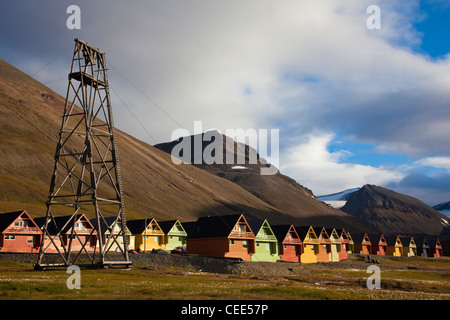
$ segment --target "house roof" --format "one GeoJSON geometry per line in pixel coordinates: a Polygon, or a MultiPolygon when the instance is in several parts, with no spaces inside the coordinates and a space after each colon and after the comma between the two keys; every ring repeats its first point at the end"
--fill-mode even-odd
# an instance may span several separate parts
{"type": "Polygon", "coordinates": [[[246,221],[242,214],[235,215],[215,216],[200,217],[196,222],[191,228],[187,237],[187,239],[198,238],[206,238],[227,237],[229,236],[234,227],[239,221],[242,217],[246,221]]]}
{"type": "Polygon", "coordinates": [[[180,223],[179,220],[169,220],[165,221],[158,221],[158,224],[163,232],[165,233],[163,234],[168,234],[174,226],[174,225],[178,223],[182,227],[184,232],[186,232],[186,230],[184,228],[183,224],[180,223]]]}
{"type": "Polygon", "coordinates": [[[348,240],[349,237],[348,236],[347,231],[346,233],[345,229],[341,228],[337,229],[336,230],[337,234],[338,232],[339,237],[343,237],[345,239],[343,240],[348,240]]]}
{"type": "Polygon", "coordinates": [[[128,220],[126,224],[129,230],[132,234],[143,234],[146,229],[146,227],[154,221],[159,227],[160,229],[159,223],[153,218],[147,218],[149,219],[144,219],[128,220]]]}
{"type": "MultiPolygon", "coordinates": [[[[55,222],[58,229],[64,228],[61,230],[61,234],[67,233],[69,229],[73,226],[72,220],[72,216],[75,220],[75,222],[80,220],[80,219],[84,217],[85,221],[91,225],[92,227],[92,225],[88,219],[83,215],[85,214],[78,214],[74,215],[69,215],[65,216],[55,217],[53,221],[55,222]]],[[[46,217],[41,217],[34,219],[37,225],[41,228],[45,225],[46,217]]],[[[48,227],[48,232],[51,234],[55,234],[57,233],[57,229],[55,228],[55,224],[51,222],[49,222],[48,227]]]]}
{"type": "Polygon", "coordinates": [[[248,221],[248,223],[250,227],[256,236],[257,234],[266,220],[262,219],[264,220],[254,220],[248,221]]]}
{"type": "MultiPolygon", "coordinates": [[[[366,233],[355,233],[351,235],[352,239],[355,244],[361,244],[363,241],[366,234],[366,233]]],[[[367,235],[369,237],[370,243],[371,241],[370,237],[367,233],[367,235]]],[[[378,244],[378,241],[377,242],[378,244]]]]}
{"type": "Polygon", "coordinates": [[[2,232],[6,229],[20,216],[24,213],[26,213],[29,219],[30,218],[31,219],[26,212],[27,211],[14,211],[16,212],[12,212],[0,214],[0,232],[2,232]]]}
{"type": "MultiPolygon", "coordinates": [[[[283,242],[287,235],[293,225],[272,225],[271,228],[275,235],[279,243],[283,242]]],[[[293,228],[294,231],[296,232],[300,239],[302,239],[301,238],[296,229],[297,228],[293,228]]]]}
{"type": "Polygon", "coordinates": [[[395,246],[397,241],[397,237],[399,236],[392,235],[390,236],[385,236],[385,239],[388,246],[395,246]]]}
{"type": "MultiPolygon", "coordinates": [[[[102,233],[103,234],[108,231],[108,227],[109,228],[113,225],[117,218],[116,216],[112,216],[110,217],[104,217],[104,219],[100,219],[100,229],[102,233]],[[106,221],[106,225],[105,223],[106,221]]],[[[91,219],[89,221],[94,228],[98,227],[97,226],[97,219],[95,218],[91,219]]],[[[119,221],[118,223],[119,227],[120,227],[119,221]]]]}

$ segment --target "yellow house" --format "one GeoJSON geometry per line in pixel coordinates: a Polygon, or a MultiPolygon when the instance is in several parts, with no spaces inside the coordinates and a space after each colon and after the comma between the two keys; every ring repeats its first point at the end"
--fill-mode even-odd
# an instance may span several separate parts
{"type": "Polygon", "coordinates": [[[164,233],[154,218],[150,219],[131,220],[127,221],[127,226],[131,233],[135,237],[134,242],[135,244],[134,249],[144,251],[144,252],[151,251],[154,249],[165,249],[164,240],[164,233]]]}
{"type": "Polygon", "coordinates": [[[412,257],[417,255],[417,247],[416,245],[413,237],[400,237],[401,243],[402,241],[403,248],[402,252],[402,256],[407,257],[412,257]]]}
{"type": "Polygon", "coordinates": [[[295,228],[299,236],[303,243],[303,248],[301,256],[301,263],[317,263],[317,256],[319,253],[319,240],[312,226],[300,226],[295,228]]]}
{"type": "Polygon", "coordinates": [[[389,237],[385,237],[387,244],[387,254],[393,256],[400,257],[402,256],[403,248],[402,242],[398,236],[387,236],[389,237]]]}

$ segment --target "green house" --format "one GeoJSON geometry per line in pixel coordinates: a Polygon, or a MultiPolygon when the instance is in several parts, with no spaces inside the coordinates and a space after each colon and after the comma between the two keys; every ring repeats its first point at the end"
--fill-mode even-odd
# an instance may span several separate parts
{"type": "Polygon", "coordinates": [[[160,227],[164,233],[164,242],[166,250],[171,250],[177,247],[186,245],[186,238],[187,234],[180,221],[176,220],[170,220],[168,221],[157,221],[160,227]]]}
{"type": "Polygon", "coordinates": [[[350,246],[350,250],[347,252],[350,254],[354,252],[354,242],[350,233],[347,230],[347,236],[349,240],[350,246]]]}
{"type": "Polygon", "coordinates": [[[248,223],[253,232],[256,236],[255,241],[255,248],[254,252],[252,256],[252,261],[264,261],[275,262],[281,259],[280,258],[278,248],[278,243],[277,239],[270,226],[267,220],[256,220],[252,221],[248,221],[248,223]]]}

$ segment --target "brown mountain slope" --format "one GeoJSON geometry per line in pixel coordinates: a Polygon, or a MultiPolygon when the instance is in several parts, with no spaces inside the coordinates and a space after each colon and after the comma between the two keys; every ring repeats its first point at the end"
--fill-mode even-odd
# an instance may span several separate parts
{"type": "Polygon", "coordinates": [[[445,221],[448,221],[447,217],[417,199],[407,195],[401,194],[391,190],[372,185],[365,185],[350,198],[342,210],[358,218],[385,233],[427,233],[437,235],[441,233],[444,227],[448,225],[445,221]]]}
{"type": "MultiPolygon", "coordinates": [[[[344,225],[352,229],[371,229],[358,220],[339,210],[333,209],[317,199],[310,190],[302,186],[289,177],[278,172],[273,175],[261,175],[261,167],[267,167],[266,161],[260,159],[256,151],[247,145],[234,142],[231,138],[216,132],[214,135],[218,138],[222,147],[222,164],[206,164],[205,161],[194,165],[197,167],[233,182],[270,205],[300,221],[298,222],[307,224],[333,226],[344,225]],[[227,148],[227,140],[229,145],[234,145],[234,152],[235,156],[233,164],[227,164],[226,156],[227,148]],[[249,164],[249,149],[256,153],[257,164],[249,164]],[[245,162],[243,163],[239,162],[237,155],[241,155],[245,162]]],[[[203,142],[203,135],[185,137],[185,139],[190,139],[191,153],[191,158],[181,156],[191,163],[195,163],[194,150],[195,141],[202,141],[202,149],[205,157],[212,153],[214,158],[215,152],[209,151],[213,148],[208,148],[208,145],[215,143],[214,139],[211,143],[208,137],[203,142]]],[[[155,147],[165,151],[169,154],[172,154],[172,150],[179,150],[180,148],[174,149],[182,140],[177,140],[171,142],[155,145],[155,147]]]]}
{"type": "MultiPolygon", "coordinates": [[[[347,214],[327,207],[303,190],[292,180],[286,177],[278,181],[275,188],[269,179],[265,183],[253,181],[259,178],[231,172],[236,180],[247,181],[245,185],[251,185],[255,188],[245,188],[229,180],[191,165],[175,165],[168,154],[130,136],[116,129],[124,190],[126,214],[128,218],[141,218],[146,215],[161,219],[179,219],[183,221],[195,220],[198,216],[244,212],[251,218],[268,218],[273,223],[310,223],[342,226],[352,230],[361,230],[364,226],[347,214]],[[269,192],[277,192],[278,199],[269,199],[265,194],[269,192]]],[[[54,162],[53,157],[56,147],[64,104],[64,98],[7,63],[0,59],[0,212],[15,210],[27,210],[33,217],[45,215],[45,202],[48,196],[49,184],[54,162]]],[[[66,214],[72,212],[69,208],[60,212],[66,214]]],[[[87,215],[91,218],[91,212],[84,211],[87,215]]]]}

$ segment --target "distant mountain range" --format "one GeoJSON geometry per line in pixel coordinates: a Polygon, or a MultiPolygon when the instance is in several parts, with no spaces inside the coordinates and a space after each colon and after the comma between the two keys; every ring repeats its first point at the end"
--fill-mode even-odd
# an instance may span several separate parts
{"type": "Polygon", "coordinates": [[[445,202],[438,204],[432,207],[436,210],[449,217],[450,217],[450,201],[446,201],[448,202],[445,202]]]}
{"type": "Polygon", "coordinates": [[[450,225],[450,219],[444,215],[416,198],[374,185],[365,185],[360,189],[353,193],[341,210],[350,214],[382,232],[391,233],[408,233],[412,234],[417,233],[440,234],[450,225]]]}

